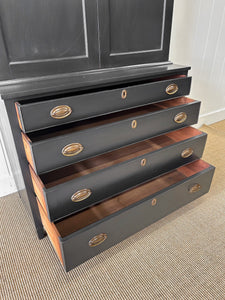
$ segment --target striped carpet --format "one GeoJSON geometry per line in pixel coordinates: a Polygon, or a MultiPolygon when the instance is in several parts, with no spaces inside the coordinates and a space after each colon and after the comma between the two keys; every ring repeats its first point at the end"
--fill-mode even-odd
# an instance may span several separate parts
{"type": "Polygon", "coordinates": [[[97,256],[68,273],[64,272],[48,239],[38,240],[30,217],[21,203],[16,193],[0,199],[1,216],[1,299],[136,299],[214,299],[225,299],[225,148],[225,121],[210,126],[203,126],[202,129],[209,134],[204,159],[217,167],[210,193],[191,203],[101,254],[97,256]]]}

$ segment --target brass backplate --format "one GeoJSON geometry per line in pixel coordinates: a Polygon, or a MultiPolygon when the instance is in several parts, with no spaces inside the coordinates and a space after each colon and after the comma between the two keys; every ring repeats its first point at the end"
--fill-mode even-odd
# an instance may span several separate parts
{"type": "Polygon", "coordinates": [[[66,145],[62,150],[62,154],[65,156],[73,156],[77,155],[83,151],[84,147],[79,143],[73,143],[66,145]]]}
{"type": "Polygon", "coordinates": [[[100,234],[95,236],[90,240],[88,244],[89,244],[90,247],[95,247],[103,243],[107,238],[107,234],[103,233],[100,234]]]}
{"type": "Polygon", "coordinates": [[[71,200],[74,202],[80,202],[88,198],[92,193],[90,189],[84,189],[80,190],[75,193],[71,196],[71,200]]]}
{"type": "Polygon", "coordinates": [[[183,158],[187,158],[190,157],[193,153],[194,152],[192,148],[187,148],[183,150],[181,154],[182,159],[183,158]]]}
{"type": "Polygon", "coordinates": [[[182,123],[184,123],[185,122],[187,118],[187,114],[185,112],[181,112],[179,113],[174,117],[174,121],[179,124],[182,123]]]}
{"type": "Polygon", "coordinates": [[[189,187],[189,191],[190,193],[194,193],[198,192],[201,188],[201,185],[197,183],[193,184],[193,185],[189,187]]]}
{"type": "Polygon", "coordinates": [[[168,95],[172,95],[176,93],[177,93],[178,89],[179,89],[177,84],[170,84],[168,87],[167,85],[166,92],[168,95]]]}
{"type": "Polygon", "coordinates": [[[61,106],[57,106],[52,109],[50,113],[50,116],[55,119],[62,119],[68,117],[72,112],[72,108],[67,105],[59,105],[61,106]]]}

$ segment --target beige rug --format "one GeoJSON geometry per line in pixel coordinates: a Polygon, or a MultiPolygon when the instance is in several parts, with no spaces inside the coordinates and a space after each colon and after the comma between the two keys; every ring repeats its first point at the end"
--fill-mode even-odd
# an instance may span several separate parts
{"type": "Polygon", "coordinates": [[[225,121],[211,126],[203,126],[202,130],[209,134],[204,159],[217,167],[210,193],[182,208],[119,244],[92,259],[68,273],[65,273],[48,239],[38,240],[31,220],[16,194],[0,198],[1,212],[1,291],[2,299],[156,299],[214,299],[225,299],[225,159],[225,121]]]}

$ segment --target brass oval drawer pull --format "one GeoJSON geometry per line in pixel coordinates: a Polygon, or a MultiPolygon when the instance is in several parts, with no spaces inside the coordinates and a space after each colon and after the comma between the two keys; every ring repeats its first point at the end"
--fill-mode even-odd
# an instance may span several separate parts
{"type": "Polygon", "coordinates": [[[189,189],[189,193],[195,193],[199,191],[201,189],[201,185],[197,183],[195,184],[193,184],[189,189]]]}
{"type": "Polygon", "coordinates": [[[71,200],[74,202],[80,202],[88,198],[92,193],[90,189],[84,189],[80,190],[75,193],[71,196],[71,200]]]}
{"type": "Polygon", "coordinates": [[[72,112],[72,111],[71,107],[70,107],[66,105],[59,105],[61,106],[57,106],[52,109],[50,113],[50,116],[55,119],[62,119],[68,117],[72,112]]]}
{"type": "Polygon", "coordinates": [[[103,243],[107,238],[107,234],[103,233],[100,234],[95,236],[90,240],[88,244],[89,244],[90,247],[95,247],[103,243]]]}
{"type": "Polygon", "coordinates": [[[126,99],[127,95],[127,90],[123,89],[125,90],[122,90],[121,94],[121,98],[124,99],[126,99]]]}
{"type": "Polygon", "coordinates": [[[181,112],[179,113],[174,117],[174,121],[179,124],[182,123],[184,123],[185,122],[187,118],[187,114],[185,112],[181,112]]]}
{"type": "Polygon", "coordinates": [[[179,89],[177,84],[170,84],[168,87],[167,85],[166,92],[168,95],[172,95],[176,93],[178,90],[179,89]]]}
{"type": "Polygon", "coordinates": [[[192,148],[185,148],[187,149],[183,150],[181,154],[182,158],[186,158],[190,157],[193,153],[194,152],[192,148]]]}
{"type": "Polygon", "coordinates": [[[84,147],[79,143],[73,143],[66,145],[62,150],[62,154],[65,156],[73,156],[77,155],[81,152],[83,151],[84,147]]]}

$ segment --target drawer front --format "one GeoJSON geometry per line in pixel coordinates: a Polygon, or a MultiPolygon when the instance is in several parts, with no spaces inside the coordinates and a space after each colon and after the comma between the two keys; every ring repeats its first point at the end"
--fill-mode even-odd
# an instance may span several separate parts
{"type": "Polygon", "coordinates": [[[168,109],[161,110],[158,112],[138,116],[134,119],[129,118],[129,119],[76,132],[55,138],[48,139],[38,142],[32,144],[32,148],[34,165],[35,171],[39,174],[84,160],[88,158],[126,146],[171,131],[197,123],[199,114],[200,102],[196,101],[191,103],[168,109]],[[61,151],[68,145],[73,144],[73,143],[82,145],[82,150],[78,155],[72,156],[64,156],[61,151]],[[178,123],[173,120],[181,112],[186,114],[187,116],[186,120],[182,123],[178,123]]]}
{"type": "Polygon", "coordinates": [[[209,168],[193,176],[154,195],[149,198],[144,199],[138,203],[108,217],[81,230],[62,239],[61,240],[61,248],[65,269],[68,271],[92,257],[107,249],[147,226],[160,219],[177,209],[208,192],[214,171],[214,167],[209,167],[209,168]],[[201,189],[190,194],[190,188],[197,183],[201,185],[201,189]]]}
{"type": "Polygon", "coordinates": [[[129,86],[117,89],[94,93],[68,97],[25,104],[17,103],[17,111],[21,129],[25,132],[29,132],[41,129],[60,125],[76,121],[110,113],[134,107],[148,104],[189,94],[191,83],[191,77],[186,77],[182,78],[177,78],[133,86],[129,86]]]}
{"type": "Polygon", "coordinates": [[[91,206],[124,191],[172,170],[197,159],[201,158],[205,144],[207,135],[203,133],[203,134],[161,149],[127,161],[81,177],[53,187],[48,189],[44,189],[44,194],[46,205],[48,212],[48,216],[51,221],[55,221],[69,215],[91,206]],[[193,150],[193,154],[189,157],[183,158],[181,153],[185,150],[190,148],[193,150]]]}

